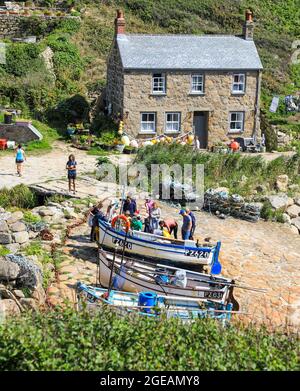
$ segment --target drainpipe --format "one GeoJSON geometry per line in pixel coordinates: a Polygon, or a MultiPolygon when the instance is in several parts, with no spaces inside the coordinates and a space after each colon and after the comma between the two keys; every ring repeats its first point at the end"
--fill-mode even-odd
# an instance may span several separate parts
{"type": "Polygon", "coordinates": [[[261,72],[259,69],[257,77],[256,90],[256,95],[255,110],[255,114],[253,131],[252,136],[255,140],[257,136],[258,127],[259,111],[260,96],[261,82],[261,72]]]}

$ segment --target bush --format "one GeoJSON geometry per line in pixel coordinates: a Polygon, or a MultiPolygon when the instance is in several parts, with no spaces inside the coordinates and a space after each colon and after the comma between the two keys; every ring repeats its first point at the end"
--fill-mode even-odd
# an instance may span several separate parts
{"type": "Polygon", "coordinates": [[[158,321],[139,316],[130,315],[122,317],[104,307],[94,316],[85,311],[78,313],[71,308],[63,310],[57,309],[44,313],[26,314],[19,318],[11,318],[0,326],[0,367],[4,370],[26,371],[31,370],[61,370],[68,371],[89,370],[93,371],[122,370],[196,370],[200,371],[215,370],[258,370],[262,371],[299,370],[299,339],[295,336],[291,336],[269,331],[263,328],[257,330],[239,325],[223,328],[213,320],[198,320],[191,324],[185,324],[176,319],[158,321]]]}
{"type": "Polygon", "coordinates": [[[35,207],[37,204],[37,198],[35,194],[25,185],[21,184],[14,187],[10,189],[4,188],[0,189],[0,206],[4,208],[13,207],[28,209],[35,207]]]}

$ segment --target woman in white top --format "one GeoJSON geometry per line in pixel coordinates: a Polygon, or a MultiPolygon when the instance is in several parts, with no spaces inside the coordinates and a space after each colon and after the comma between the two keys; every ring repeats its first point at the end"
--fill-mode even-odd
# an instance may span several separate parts
{"type": "Polygon", "coordinates": [[[153,231],[159,227],[159,222],[161,218],[161,210],[157,202],[154,202],[151,210],[150,221],[151,227],[153,231]]]}

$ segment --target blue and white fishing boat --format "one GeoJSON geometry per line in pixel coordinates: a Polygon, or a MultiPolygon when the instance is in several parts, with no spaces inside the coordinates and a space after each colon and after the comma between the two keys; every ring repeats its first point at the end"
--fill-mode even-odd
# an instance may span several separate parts
{"type": "Polygon", "coordinates": [[[96,309],[100,305],[107,305],[121,314],[131,313],[154,318],[159,318],[164,316],[168,318],[179,318],[184,321],[191,321],[197,319],[210,317],[221,321],[225,325],[231,318],[233,303],[221,304],[212,300],[163,295],[151,292],[146,292],[134,293],[111,290],[86,285],[78,281],[77,286],[77,293],[79,309],[82,307],[83,302],[87,304],[88,308],[96,309]]]}
{"type": "Polygon", "coordinates": [[[192,240],[177,240],[139,231],[131,230],[127,231],[113,228],[110,223],[103,221],[99,221],[99,228],[98,243],[100,248],[114,250],[118,246],[120,251],[124,251],[125,254],[150,260],[155,260],[161,262],[182,267],[199,266],[210,266],[212,274],[220,274],[221,270],[221,265],[219,261],[219,253],[222,242],[200,244],[192,240]]]}

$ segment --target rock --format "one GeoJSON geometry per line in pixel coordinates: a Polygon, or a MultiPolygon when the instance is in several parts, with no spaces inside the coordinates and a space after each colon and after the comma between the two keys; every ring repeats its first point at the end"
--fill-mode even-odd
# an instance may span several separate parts
{"type": "Polygon", "coordinates": [[[13,234],[13,238],[15,242],[21,244],[25,243],[29,241],[29,235],[27,231],[22,231],[24,232],[17,232],[13,234]]]}
{"type": "Polygon", "coordinates": [[[225,187],[219,187],[213,190],[218,193],[220,192],[223,192],[228,194],[229,193],[229,189],[225,187]]]}
{"type": "Polygon", "coordinates": [[[34,299],[30,298],[21,298],[20,301],[20,303],[25,309],[32,310],[36,311],[37,309],[37,305],[34,299]]]}
{"type": "Polygon", "coordinates": [[[287,211],[287,213],[291,218],[295,218],[299,216],[300,214],[300,206],[294,204],[294,205],[288,207],[286,213],[287,211]]]}
{"type": "Polygon", "coordinates": [[[13,290],[12,292],[18,300],[19,299],[25,298],[25,297],[24,293],[20,290],[13,290]]]}
{"type": "Polygon", "coordinates": [[[287,213],[283,213],[282,218],[283,218],[283,222],[289,224],[291,224],[291,219],[289,215],[287,213]]]}
{"type": "Polygon", "coordinates": [[[12,235],[11,237],[10,233],[0,233],[0,244],[10,244],[12,241],[12,235]]]}
{"type": "Polygon", "coordinates": [[[23,219],[24,216],[22,212],[20,211],[15,211],[17,212],[13,212],[9,218],[8,217],[7,223],[10,225],[18,221],[23,219]]]}
{"type": "Polygon", "coordinates": [[[299,233],[299,231],[297,227],[293,225],[292,225],[289,227],[290,229],[293,233],[298,235],[299,233]]]}
{"type": "Polygon", "coordinates": [[[9,316],[18,315],[20,314],[20,310],[17,304],[14,300],[10,299],[3,299],[5,300],[1,300],[3,311],[5,314],[5,316],[9,316]]]}
{"type": "Polygon", "coordinates": [[[265,185],[259,185],[254,189],[259,193],[266,193],[267,189],[265,185]]]}
{"type": "Polygon", "coordinates": [[[20,244],[18,243],[10,243],[12,244],[8,244],[5,246],[10,252],[10,254],[14,254],[18,252],[20,248],[20,244]]]}
{"type": "Polygon", "coordinates": [[[298,228],[299,231],[300,229],[300,217],[299,217],[292,219],[291,222],[292,225],[298,228]]]}
{"type": "Polygon", "coordinates": [[[6,222],[7,221],[2,220],[4,221],[0,221],[0,232],[7,232],[5,233],[9,232],[8,226],[6,222]]]}
{"type": "Polygon", "coordinates": [[[11,213],[9,212],[1,212],[0,215],[0,221],[6,220],[4,221],[6,221],[11,217],[11,213]]]}
{"type": "Polygon", "coordinates": [[[42,286],[40,285],[39,285],[32,291],[31,296],[34,300],[38,302],[39,305],[41,305],[45,304],[46,300],[46,293],[42,286]]]}
{"type": "Polygon", "coordinates": [[[39,232],[29,231],[29,239],[35,239],[39,234],[39,232]]]}
{"type": "Polygon", "coordinates": [[[294,191],[298,191],[300,188],[298,184],[290,184],[288,187],[289,190],[294,191]]]}
{"type": "Polygon", "coordinates": [[[298,197],[294,199],[295,204],[299,206],[300,206],[300,197],[298,197]]]}
{"type": "Polygon", "coordinates": [[[0,208],[0,213],[4,213],[5,211],[5,209],[1,207],[0,208]]]}
{"type": "Polygon", "coordinates": [[[47,206],[50,207],[54,207],[60,209],[63,207],[58,203],[52,202],[48,202],[47,206]]]}
{"type": "Polygon", "coordinates": [[[286,192],[288,188],[288,183],[289,179],[288,175],[279,175],[276,180],[276,189],[281,192],[286,192]]]}
{"type": "Polygon", "coordinates": [[[54,207],[45,208],[44,206],[44,208],[39,210],[40,217],[41,216],[43,217],[48,216],[52,216],[59,211],[58,210],[58,209],[54,207]]]}
{"type": "Polygon", "coordinates": [[[0,280],[6,280],[4,281],[14,280],[18,277],[20,270],[19,266],[15,263],[11,262],[4,257],[1,257],[0,260],[0,280]]]}
{"type": "Polygon", "coordinates": [[[276,210],[277,209],[284,208],[288,206],[290,201],[288,196],[285,194],[281,194],[283,195],[271,195],[266,197],[266,198],[270,203],[272,207],[276,210]]]}
{"type": "Polygon", "coordinates": [[[26,286],[32,288],[34,288],[42,284],[42,272],[41,268],[34,264],[31,260],[26,257],[22,255],[6,255],[5,259],[17,264],[20,269],[17,280],[18,283],[25,287],[26,286]]]}
{"type": "Polygon", "coordinates": [[[23,223],[19,221],[16,222],[11,225],[10,226],[10,230],[13,232],[19,232],[26,231],[26,225],[23,223]]]}

